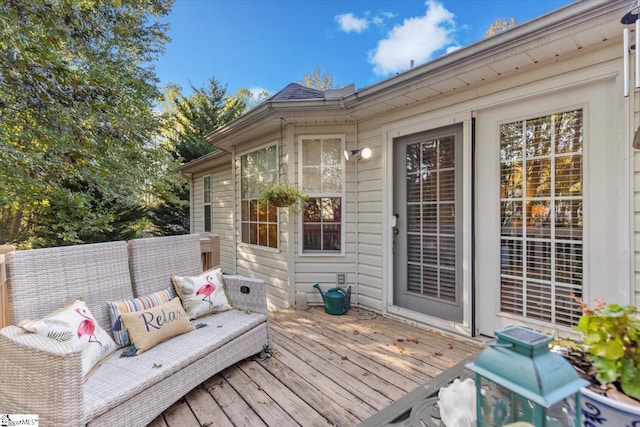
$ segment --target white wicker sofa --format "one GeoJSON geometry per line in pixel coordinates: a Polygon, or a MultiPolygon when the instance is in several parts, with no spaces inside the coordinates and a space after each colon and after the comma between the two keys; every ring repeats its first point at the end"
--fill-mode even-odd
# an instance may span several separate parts
{"type": "Polygon", "coordinates": [[[171,275],[194,276],[202,272],[199,235],[187,235],[20,251],[11,252],[6,258],[9,307],[12,325],[0,330],[0,413],[37,414],[41,426],[57,426],[96,425],[121,426],[146,425],[177,400],[211,376],[243,359],[261,352],[269,343],[266,296],[263,281],[237,276],[225,276],[225,287],[235,309],[193,320],[208,326],[174,337],[134,357],[120,357],[121,348],[100,365],[87,380],[83,383],[80,351],[70,346],[36,334],[25,332],[15,325],[25,319],[39,319],[81,295],[97,321],[110,334],[111,328],[106,302],[125,299],[158,291],[171,285],[171,275]]]}

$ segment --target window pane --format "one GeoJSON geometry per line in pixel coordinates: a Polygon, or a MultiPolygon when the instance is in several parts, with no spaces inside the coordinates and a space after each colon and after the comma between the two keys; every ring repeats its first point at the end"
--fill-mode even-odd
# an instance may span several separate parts
{"type": "Polygon", "coordinates": [[[207,232],[211,232],[211,205],[205,205],[204,208],[204,231],[207,232]]]}
{"type": "Polygon", "coordinates": [[[582,196],[582,156],[564,156],[556,158],[555,185],[556,195],[561,196],[582,196]]]}
{"type": "Polygon", "coordinates": [[[500,187],[501,209],[501,310],[530,318],[567,326],[574,325],[579,315],[579,307],[567,298],[572,293],[582,295],[582,202],[583,173],[582,168],[582,110],[577,110],[501,125],[500,129],[501,183],[500,187]]]}
{"type": "Polygon", "coordinates": [[[321,175],[322,171],[321,167],[317,166],[311,167],[306,167],[306,165],[303,169],[303,190],[307,192],[318,193],[322,191],[322,179],[321,175]]]}
{"type": "Polygon", "coordinates": [[[305,201],[305,209],[303,215],[303,222],[320,222],[321,218],[321,198],[310,198],[305,201]]]}
{"type": "Polygon", "coordinates": [[[241,156],[241,204],[242,242],[270,247],[277,247],[277,229],[278,220],[276,207],[259,207],[258,200],[262,191],[268,186],[277,183],[277,147],[273,145],[241,156]],[[276,236],[272,241],[269,237],[274,232],[276,236]],[[275,227],[275,232],[271,231],[275,227]]]}
{"type": "Polygon", "coordinates": [[[342,166],[332,166],[330,167],[324,167],[322,179],[323,185],[322,191],[326,193],[327,192],[340,192],[342,188],[342,166]]]}
{"type": "Polygon", "coordinates": [[[205,175],[203,184],[204,190],[204,203],[211,203],[211,178],[210,176],[206,176],[205,175]]]}
{"type": "Polygon", "coordinates": [[[340,250],[341,230],[340,224],[334,224],[330,225],[323,225],[323,250],[336,251],[340,250]]]}
{"type": "Polygon", "coordinates": [[[322,198],[322,222],[341,222],[341,198],[322,198]]]}
{"type": "Polygon", "coordinates": [[[343,165],[343,138],[311,138],[301,140],[302,160],[302,189],[311,196],[304,204],[304,209],[302,214],[303,228],[302,247],[304,251],[341,251],[342,209],[342,197],[328,197],[342,192],[344,178],[343,165]]]}
{"type": "Polygon", "coordinates": [[[321,163],[321,157],[322,147],[320,139],[309,139],[307,140],[303,140],[302,144],[303,156],[303,166],[319,166],[321,163]]]}
{"type": "Polygon", "coordinates": [[[320,224],[303,224],[303,250],[321,250],[321,228],[320,224]]]}

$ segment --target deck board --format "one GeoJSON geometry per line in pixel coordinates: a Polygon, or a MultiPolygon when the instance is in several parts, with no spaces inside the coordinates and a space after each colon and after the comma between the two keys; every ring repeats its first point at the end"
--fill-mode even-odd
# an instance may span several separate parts
{"type": "Polygon", "coordinates": [[[212,377],[178,401],[151,423],[151,427],[266,426],[352,426],[367,418],[463,359],[481,350],[480,345],[468,339],[420,328],[378,315],[375,319],[362,319],[357,316],[359,309],[353,308],[344,316],[327,315],[322,308],[314,307],[304,311],[289,309],[270,313],[270,325],[273,343],[273,356],[267,360],[247,359],[212,377]]]}

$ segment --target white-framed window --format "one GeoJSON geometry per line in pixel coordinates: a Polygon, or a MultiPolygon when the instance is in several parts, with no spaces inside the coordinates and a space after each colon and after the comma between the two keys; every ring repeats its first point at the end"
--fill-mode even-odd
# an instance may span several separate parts
{"type": "Polygon", "coordinates": [[[563,326],[574,326],[581,313],[578,305],[571,295],[582,296],[583,278],[583,110],[577,109],[559,113],[500,125],[500,219],[501,223],[500,238],[501,251],[500,272],[500,310],[504,312],[563,326]]]}
{"type": "Polygon", "coordinates": [[[268,186],[278,182],[278,156],[276,144],[272,144],[241,155],[241,239],[243,243],[273,248],[278,248],[278,210],[275,206],[260,207],[258,202],[261,192],[268,186]]]}
{"type": "Polygon", "coordinates": [[[207,175],[203,177],[203,200],[204,222],[204,232],[211,232],[212,227],[211,194],[212,189],[211,184],[211,175],[207,175]]]}
{"type": "Polygon", "coordinates": [[[301,186],[309,198],[304,204],[302,211],[300,250],[302,254],[344,254],[344,193],[345,183],[343,154],[345,141],[344,135],[331,135],[327,136],[299,136],[299,161],[301,186]]]}

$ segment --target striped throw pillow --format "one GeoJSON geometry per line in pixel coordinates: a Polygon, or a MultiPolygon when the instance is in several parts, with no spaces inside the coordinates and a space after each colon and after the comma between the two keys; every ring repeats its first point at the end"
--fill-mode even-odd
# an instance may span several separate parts
{"type": "Polygon", "coordinates": [[[127,300],[111,302],[107,302],[107,306],[111,321],[112,333],[115,343],[120,347],[124,347],[130,345],[130,341],[128,332],[122,323],[121,314],[144,310],[161,305],[171,300],[177,296],[174,288],[171,286],[161,291],[127,300]]]}

